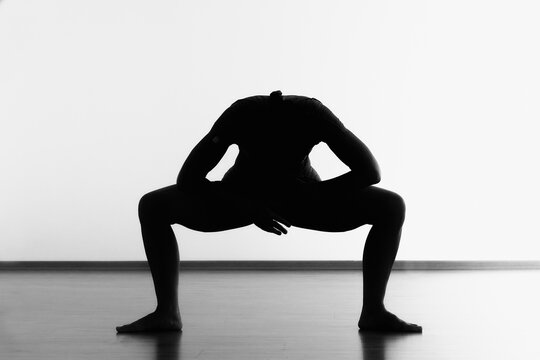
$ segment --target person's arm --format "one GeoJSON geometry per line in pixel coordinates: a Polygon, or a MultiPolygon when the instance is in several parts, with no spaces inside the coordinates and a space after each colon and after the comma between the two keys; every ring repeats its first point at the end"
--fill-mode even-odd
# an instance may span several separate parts
{"type": "Polygon", "coordinates": [[[323,140],[339,159],[350,168],[357,182],[365,186],[376,184],[380,182],[381,178],[379,166],[376,160],[371,152],[365,144],[341,123],[337,117],[327,108],[321,104],[320,113],[322,125],[322,136],[323,140]]]}
{"type": "Polygon", "coordinates": [[[235,142],[231,134],[234,133],[235,120],[238,116],[239,102],[237,101],[224,111],[222,115],[218,118],[207,135],[195,146],[185,161],[177,177],[177,186],[184,189],[198,187],[210,182],[206,178],[207,174],[216,166],[223,157],[229,146],[235,142]]]}
{"type": "Polygon", "coordinates": [[[218,164],[226,152],[230,144],[229,144],[224,141],[214,132],[210,131],[193,149],[182,166],[177,178],[177,186],[183,189],[198,188],[210,180],[206,179],[207,174],[218,164]]]}

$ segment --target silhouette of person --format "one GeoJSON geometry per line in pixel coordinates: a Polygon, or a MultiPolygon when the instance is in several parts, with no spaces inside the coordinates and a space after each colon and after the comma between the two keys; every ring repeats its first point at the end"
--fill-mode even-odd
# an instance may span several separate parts
{"type": "Polygon", "coordinates": [[[170,224],[180,224],[191,229],[204,232],[224,231],[253,224],[265,231],[279,235],[288,233],[286,227],[292,226],[327,232],[349,231],[365,224],[372,224],[363,253],[363,306],[358,325],[361,330],[409,332],[421,332],[421,326],[407,323],[385,309],[383,302],[390,273],[397,253],[405,211],[404,201],[398,194],[375,186],[380,180],[379,166],[369,149],[325,106],[315,98],[293,95],[282,96],[281,91],[274,91],[268,96],[253,96],[235,101],[218,119],[209,132],[193,149],[180,170],[176,184],[150,192],[142,197],[139,204],[139,216],[145,250],[153,280],[157,299],[157,307],[155,311],[133,323],[116,328],[118,332],[181,330],[182,326],[177,297],[179,261],[178,245],[170,224]],[[312,148],[322,140],[351,171],[323,182],[312,167],[308,156],[312,148]],[[239,152],[234,165],[228,170],[221,181],[209,181],[205,176],[217,165],[231,144],[237,144],[239,152]]]}

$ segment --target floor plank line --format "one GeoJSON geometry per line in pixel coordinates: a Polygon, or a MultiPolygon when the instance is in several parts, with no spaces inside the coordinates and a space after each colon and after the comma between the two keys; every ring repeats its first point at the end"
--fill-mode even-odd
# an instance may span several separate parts
{"type": "MultiPolygon", "coordinates": [[[[362,261],[321,261],[287,260],[268,261],[256,260],[240,261],[192,260],[180,261],[180,271],[199,270],[214,270],[218,271],[229,270],[346,270],[362,270],[362,261]]],[[[71,271],[78,270],[83,271],[88,270],[93,271],[97,270],[108,271],[149,270],[146,261],[0,261],[0,271],[45,270],[66,270],[71,271]]],[[[540,261],[429,261],[397,260],[392,270],[528,270],[540,270],[540,261]]]]}

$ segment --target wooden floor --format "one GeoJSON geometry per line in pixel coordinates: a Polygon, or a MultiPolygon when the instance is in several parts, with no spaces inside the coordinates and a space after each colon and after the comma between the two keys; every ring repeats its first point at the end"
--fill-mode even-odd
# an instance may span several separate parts
{"type": "Polygon", "coordinates": [[[180,274],[180,303],[185,330],[180,334],[132,335],[116,335],[114,328],[145,314],[154,308],[153,292],[149,272],[126,272],[0,271],[0,359],[221,359],[333,359],[401,359],[540,359],[540,270],[509,271],[397,271],[392,274],[387,296],[387,307],[406,319],[424,325],[424,333],[420,335],[361,335],[357,330],[362,293],[362,280],[360,271],[187,271],[180,274]]]}

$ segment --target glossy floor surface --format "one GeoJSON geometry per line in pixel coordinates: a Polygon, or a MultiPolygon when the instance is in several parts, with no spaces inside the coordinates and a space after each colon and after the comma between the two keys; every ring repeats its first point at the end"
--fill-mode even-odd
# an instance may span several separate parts
{"type": "Polygon", "coordinates": [[[387,307],[403,318],[424,325],[424,333],[419,335],[402,335],[362,334],[358,332],[357,323],[361,308],[362,284],[361,271],[187,271],[180,274],[180,300],[184,329],[182,333],[166,333],[150,335],[117,335],[114,328],[148,313],[154,306],[153,291],[149,272],[70,272],[64,271],[0,272],[0,359],[215,359],[371,359],[540,359],[540,271],[515,271],[397,271],[392,274],[387,295],[387,307]]]}

